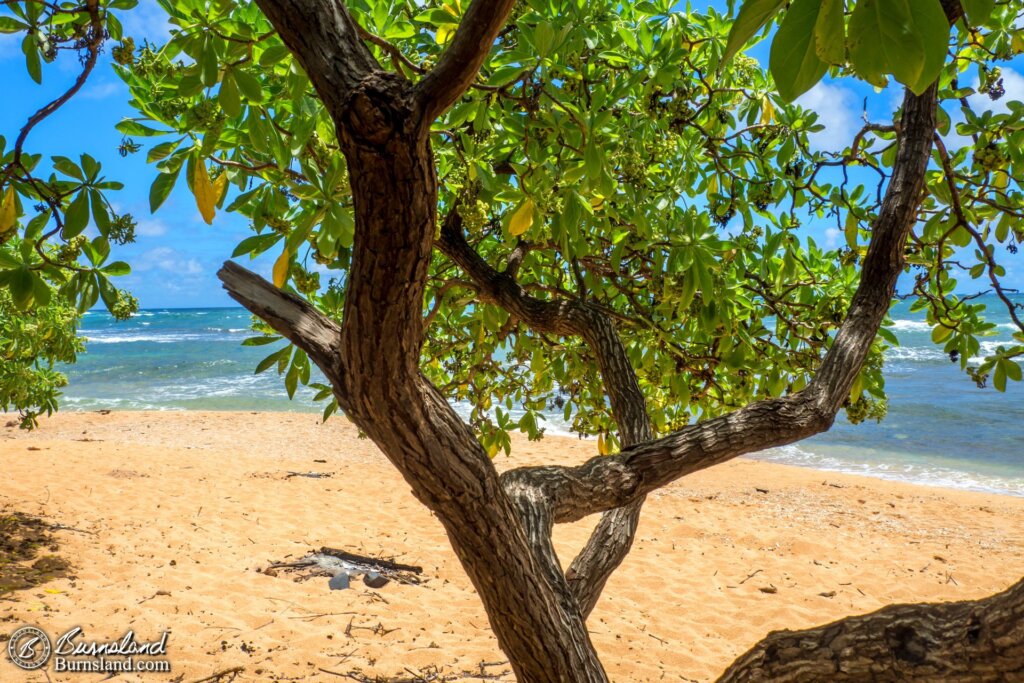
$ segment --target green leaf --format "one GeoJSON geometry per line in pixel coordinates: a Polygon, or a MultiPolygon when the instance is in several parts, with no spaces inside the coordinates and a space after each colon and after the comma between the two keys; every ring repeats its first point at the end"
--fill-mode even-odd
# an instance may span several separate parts
{"type": "Polygon", "coordinates": [[[88,223],[89,215],[89,197],[87,191],[83,190],[78,193],[76,197],[71,203],[65,213],[63,230],[61,234],[64,239],[69,239],[78,235],[85,229],[88,223]]]}
{"type": "Polygon", "coordinates": [[[35,38],[30,34],[23,39],[22,44],[22,50],[26,60],[26,67],[30,76],[37,84],[41,84],[42,77],[41,68],[41,63],[35,38]]]}
{"type": "Polygon", "coordinates": [[[53,167],[62,173],[78,180],[85,180],[85,177],[80,168],[69,158],[62,156],[53,156],[52,161],[53,167]]]}
{"type": "Polygon", "coordinates": [[[265,50],[259,57],[259,65],[262,67],[269,67],[276,64],[289,55],[289,51],[287,47],[283,45],[272,45],[265,50]]]}
{"type": "Polygon", "coordinates": [[[12,299],[16,307],[24,311],[31,306],[34,296],[34,283],[32,271],[25,265],[14,271],[9,282],[9,288],[12,299]]]}
{"type": "Polygon", "coordinates": [[[1001,361],[995,364],[992,377],[993,381],[993,385],[996,390],[1000,392],[1005,392],[1006,388],[1006,382],[1007,378],[1004,363],[1001,361]]]}
{"type": "Polygon", "coordinates": [[[102,235],[108,235],[111,223],[108,210],[101,194],[96,190],[90,190],[89,192],[91,203],[93,219],[96,226],[102,235]]]}
{"type": "Polygon", "coordinates": [[[227,71],[222,80],[218,95],[218,100],[225,113],[232,118],[239,116],[242,112],[242,106],[239,91],[232,71],[227,71]]]}
{"type": "Polygon", "coordinates": [[[944,63],[949,35],[949,25],[939,0],[860,0],[855,7],[849,23],[849,37],[850,59],[855,71],[864,79],[876,86],[885,86],[885,74],[893,74],[896,79],[919,94],[935,80],[944,63]]]}
{"type": "Polygon", "coordinates": [[[250,101],[259,102],[263,100],[262,87],[258,79],[243,69],[234,69],[232,73],[236,82],[238,89],[242,95],[250,101]]]}
{"type": "Polygon", "coordinates": [[[236,247],[230,256],[233,258],[247,254],[254,256],[264,252],[279,241],[283,237],[277,233],[268,233],[260,235],[253,235],[242,240],[236,247]]]}
{"type": "Polygon", "coordinates": [[[289,369],[285,377],[285,386],[289,399],[293,399],[298,383],[298,371],[294,363],[289,369]]]}
{"type": "Polygon", "coordinates": [[[130,265],[123,261],[115,261],[104,267],[101,270],[105,275],[114,277],[117,276],[125,276],[131,273],[130,265]]]}
{"type": "Polygon", "coordinates": [[[172,172],[159,174],[151,186],[149,196],[151,212],[155,212],[164,202],[173,188],[175,184],[181,169],[181,165],[178,165],[172,172]]]}
{"type": "Polygon", "coordinates": [[[912,13],[917,29],[923,39],[925,58],[923,68],[918,80],[913,83],[905,83],[916,94],[921,94],[936,81],[945,63],[947,55],[950,33],[950,27],[940,0],[913,0],[911,7],[912,13]]]}
{"type": "Polygon", "coordinates": [[[995,7],[995,0],[961,0],[962,5],[972,26],[980,26],[985,24],[990,18],[995,7]]]}
{"type": "Polygon", "coordinates": [[[255,368],[254,374],[259,374],[265,371],[271,367],[283,357],[287,357],[287,355],[290,351],[291,346],[287,346],[274,352],[262,360],[255,368]]]}
{"type": "Polygon", "coordinates": [[[785,0],[745,0],[731,28],[725,52],[722,58],[723,64],[731,60],[735,55],[785,4],[785,0]]]}
{"type": "Polygon", "coordinates": [[[1022,381],[1022,368],[1017,362],[1008,359],[1003,361],[1005,368],[1005,373],[1010,380],[1017,381],[1022,381]]]}
{"type": "Polygon", "coordinates": [[[261,346],[273,343],[282,339],[280,336],[259,336],[257,337],[253,337],[247,338],[242,342],[241,346],[261,346]]]}
{"type": "Polygon", "coordinates": [[[21,261],[16,258],[11,254],[4,250],[0,250],[0,270],[6,270],[19,268],[23,265],[21,261]]]}
{"type": "Polygon", "coordinates": [[[931,333],[931,338],[934,343],[941,343],[953,333],[954,329],[938,323],[933,329],[931,333]]]}
{"type": "Polygon", "coordinates": [[[163,135],[171,133],[173,131],[160,130],[144,125],[132,119],[124,119],[114,126],[120,132],[126,135],[149,137],[163,135]]]}
{"type": "Polygon", "coordinates": [[[165,159],[176,150],[181,141],[180,139],[176,141],[170,141],[159,144],[150,149],[147,155],[147,162],[151,163],[165,159]]]}
{"type": "Polygon", "coordinates": [[[18,21],[11,17],[0,17],[0,33],[13,33],[28,29],[29,25],[18,21]]]}
{"type": "Polygon", "coordinates": [[[206,87],[212,87],[217,84],[219,73],[219,63],[213,41],[208,39],[199,58],[199,62],[201,70],[201,82],[206,87]]]}
{"type": "Polygon", "coordinates": [[[844,64],[846,59],[845,42],[844,0],[822,0],[820,10],[815,24],[814,33],[815,52],[819,58],[826,63],[838,65],[844,64]]]}
{"type": "Polygon", "coordinates": [[[794,0],[787,13],[773,41],[770,56],[770,68],[780,94],[786,101],[792,101],[815,85],[827,71],[827,64],[818,57],[815,48],[815,28],[822,3],[818,0],[794,0]]]}
{"type": "Polygon", "coordinates": [[[97,281],[99,292],[104,304],[109,312],[113,313],[119,298],[117,290],[108,279],[104,276],[97,274],[97,281]]]}

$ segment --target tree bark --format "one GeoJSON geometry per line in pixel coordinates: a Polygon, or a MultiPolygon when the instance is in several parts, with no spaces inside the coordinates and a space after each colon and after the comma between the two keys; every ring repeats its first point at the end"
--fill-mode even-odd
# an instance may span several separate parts
{"type": "MultiPolygon", "coordinates": [[[[232,296],[297,344],[318,354],[313,358],[331,382],[340,407],[376,444],[405,478],[415,496],[439,517],[456,553],[484,603],[493,630],[519,680],[540,682],[607,681],[578,608],[551,552],[537,554],[519,515],[524,511],[505,492],[492,463],[470,429],[419,371],[423,297],[433,248],[437,201],[437,181],[424,112],[434,112],[439,102],[455,100],[476,74],[465,75],[460,56],[474,40],[489,46],[512,3],[475,0],[465,14],[469,26],[492,34],[475,36],[460,29],[450,48],[458,58],[441,57],[449,78],[440,86],[419,89],[398,75],[381,71],[359,42],[354,23],[340,0],[260,0],[260,5],[307,70],[319,70],[310,77],[332,117],[349,168],[356,227],[342,323],[329,350],[306,342],[311,326],[295,327],[296,314],[278,314],[277,308],[295,309],[295,299],[225,266],[222,277],[232,296]]],[[[318,338],[333,330],[329,322],[314,326],[318,338]]],[[[541,509],[536,516],[550,539],[550,525],[541,509]]]]}
{"type": "Polygon", "coordinates": [[[975,683],[1024,681],[1024,584],[1023,580],[1004,592],[981,600],[938,604],[892,605],[863,616],[851,617],[823,626],[802,631],[773,632],[733,663],[719,679],[719,683],[802,683],[812,681],[870,681],[874,683],[916,681],[932,683],[975,683]]]}
{"type": "MultiPolygon", "coordinates": [[[[451,209],[445,221],[436,246],[466,272],[484,296],[511,312],[535,331],[582,337],[596,356],[622,446],[629,447],[649,441],[654,437],[644,396],[617,331],[607,315],[581,299],[545,301],[530,296],[517,284],[511,271],[499,272],[491,267],[465,240],[458,211],[451,209]]],[[[622,562],[632,546],[645,497],[641,496],[621,507],[604,512],[587,543],[564,574],[584,618],[592,612],[609,577],[622,562]]],[[[506,476],[506,489],[512,488],[511,479],[517,479],[514,488],[521,496],[528,488],[519,473],[506,476]]],[[[547,498],[542,495],[530,495],[535,505],[547,504],[547,498]]]]}

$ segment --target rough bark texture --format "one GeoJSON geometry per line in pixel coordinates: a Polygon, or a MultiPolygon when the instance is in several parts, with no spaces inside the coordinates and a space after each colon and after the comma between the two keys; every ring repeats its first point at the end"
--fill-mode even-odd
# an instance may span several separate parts
{"type": "MultiPolygon", "coordinates": [[[[917,214],[935,126],[935,90],[906,98],[894,170],[863,267],[861,282],[848,314],[816,378],[799,394],[753,404],[722,417],[690,426],[657,440],[653,439],[643,396],[617,333],[607,317],[585,300],[543,301],[527,296],[515,281],[515,267],[497,273],[466,242],[453,211],[435,245],[437,184],[428,133],[432,121],[468,89],[512,6],[512,0],[473,0],[455,37],[432,71],[416,85],[382,70],[358,38],[360,32],[341,0],[256,0],[307,72],[334,121],[351,176],[356,228],[342,324],[335,324],[300,299],[229,263],[219,274],[231,295],[307,352],[330,380],[341,408],[377,445],[406,479],[414,495],[437,515],[486,608],[493,629],[520,682],[606,681],[584,623],[608,577],[629,550],[644,495],[686,474],[756,450],[793,442],[829,428],[886,314],[903,261],[903,249],[917,214]],[[474,280],[483,295],[539,331],[583,337],[597,357],[625,449],[617,456],[596,458],[577,467],[522,467],[500,477],[470,429],[419,371],[423,301],[429,263],[436,245],[474,280]],[[606,512],[584,551],[564,575],[551,543],[552,524],[606,512]]],[[[739,665],[732,675],[743,677],[756,663],[739,665]]],[[[999,652],[1015,653],[1011,642],[999,652]]]]}
{"type": "Polygon", "coordinates": [[[848,681],[881,682],[926,681],[930,683],[975,683],[1024,681],[1024,583],[1024,579],[1006,591],[983,600],[938,604],[889,606],[871,614],[848,618],[820,627],[799,632],[788,631],[774,632],[737,660],[719,679],[719,683],[801,683],[813,681],[848,681]]]}
{"type": "MultiPolygon", "coordinates": [[[[482,296],[503,307],[536,331],[583,338],[596,355],[623,446],[628,447],[652,440],[653,434],[644,396],[620,338],[607,315],[581,299],[546,301],[529,296],[514,280],[514,267],[500,273],[493,268],[465,241],[458,212],[451,210],[446,220],[436,246],[465,271],[478,287],[482,296]]],[[[583,549],[564,574],[585,618],[592,611],[609,577],[621,563],[632,546],[645,497],[641,496],[622,507],[606,511],[583,549]]],[[[507,490],[514,486],[518,496],[530,489],[526,472],[513,470],[504,477],[507,490]]],[[[548,505],[547,495],[539,494],[533,497],[535,504],[548,505]]]]}

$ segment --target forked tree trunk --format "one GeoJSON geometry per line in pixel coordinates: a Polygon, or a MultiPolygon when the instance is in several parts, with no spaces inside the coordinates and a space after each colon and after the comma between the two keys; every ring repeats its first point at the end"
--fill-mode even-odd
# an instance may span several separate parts
{"type": "Polygon", "coordinates": [[[957,683],[1007,683],[1024,681],[1024,584],[1024,579],[1005,592],[977,601],[915,605],[893,605],[863,616],[847,618],[821,627],[796,632],[786,631],[772,633],[740,658],[723,674],[718,683],[802,683],[814,681],[843,681],[957,683]]]}
{"type": "MultiPolygon", "coordinates": [[[[305,351],[331,382],[340,407],[375,443],[405,478],[415,496],[436,514],[484,604],[492,628],[517,677],[523,683],[601,683],[607,680],[584,623],[606,580],[628,550],[645,495],[684,475],[750,452],[789,443],[828,429],[846,397],[887,310],[903,261],[903,251],[919,207],[935,123],[935,89],[906,98],[897,159],[848,315],[816,377],[804,391],[787,397],[763,401],[653,440],[643,397],[614,328],[585,301],[532,299],[515,281],[514,272],[496,273],[463,238],[454,211],[436,241],[438,189],[429,141],[430,125],[469,87],[512,6],[512,0],[473,0],[437,65],[415,85],[382,70],[360,40],[359,31],[342,0],[256,0],[307,73],[334,120],[351,176],[356,228],[342,325],[332,322],[301,299],[230,263],[219,273],[230,295],[305,351]],[[596,458],[578,467],[520,468],[499,476],[470,429],[419,371],[427,272],[435,246],[457,264],[488,297],[537,330],[584,337],[598,359],[625,448],[619,455],[596,458]],[[601,512],[606,513],[587,547],[564,576],[551,542],[552,526],[601,512]]],[[[814,667],[824,662],[819,646],[802,651],[776,647],[736,663],[729,680],[776,680],[773,665],[792,680],[823,680],[814,667]]],[[[893,639],[872,637],[872,623],[850,619],[837,632],[872,656],[893,639]]],[[[926,633],[988,657],[1001,637],[972,639],[952,626],[926,633]]],[[[888,652],[917,652],[920,630],[903,630],[888,652]]],[[[890,656],[876,677],[894,681],[902,661],[890,656]]],[[[1003,659],[984,670],[992,671],[1020,652],[1012,643],[998,646],[1003,659]]],[[[830,631],[814,640],[831,648],[839,642],[830,631]]],[[[992,632],[1008,619],[994,618],[992,632]]]]}

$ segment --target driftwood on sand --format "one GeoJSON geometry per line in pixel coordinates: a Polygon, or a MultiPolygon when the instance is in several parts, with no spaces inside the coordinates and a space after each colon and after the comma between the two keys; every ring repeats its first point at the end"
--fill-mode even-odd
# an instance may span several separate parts
{"type": "Polygon", "coordinates": [[[295,580],[301,581],[316,577],[335,577],[342,573],[352,576],[364,575],[364,582],[373,587],[380,587],[383,583],[374,585],[372,582],[382,577],[402,584],[415,585],[421,584],[422,567],[403,564],[381,558],[374,558],[330,547],[323,547],[318,551],[311,551],[298,560],[271,563],[266,569],[262,570],[264,574],[275,575],[280,570],[296,573],[295,580]]]}

